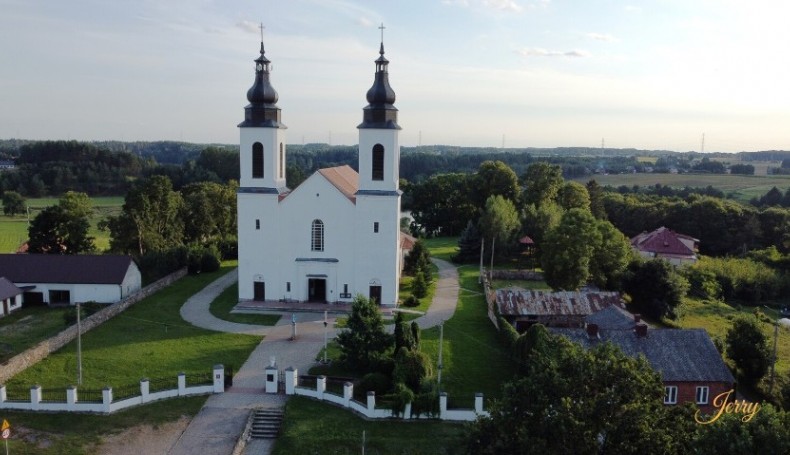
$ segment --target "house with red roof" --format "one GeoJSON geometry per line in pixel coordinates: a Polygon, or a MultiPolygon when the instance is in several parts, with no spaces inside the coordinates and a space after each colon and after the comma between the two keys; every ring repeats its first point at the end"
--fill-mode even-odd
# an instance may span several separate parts
{"type": "Polygon", "coordinates": [[[651,232],[644,232],[632,238],[630,242],[633,249],[638,252],[641,256],[649,259],[658,258],[663,259],[676,266],[687,264],[693,264],[698,260],[697,255],[699,240],[695,238],[682,234],[677,233],[663,226],[651,232]]]}

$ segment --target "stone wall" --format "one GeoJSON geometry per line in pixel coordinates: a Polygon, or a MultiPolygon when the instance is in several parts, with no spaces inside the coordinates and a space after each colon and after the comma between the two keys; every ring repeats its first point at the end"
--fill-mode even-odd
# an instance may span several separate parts
{"type": "Polygon", "coordinates": [[[492,280],[512,280],[535,281],[543,281],[543,274],[540,272],[525,270],[495,270],[492,271],[492,280]]]}
{"type": "MultiPolygon", "coordinates": [[[[0,373],[0,385],[12,377],[44,359],[51,353],[56,351],[77,337],[77,328],[75,324],[48,339],[41,342],[3,363],[0,373]]],[[[141,300],[155,293],[186,275],[188,271],[184,268],[169,275],[147,286],[136,293],[117,303],[108,306],[81,321],[81,331],[84,333],[100,325],[141,300]]]]}

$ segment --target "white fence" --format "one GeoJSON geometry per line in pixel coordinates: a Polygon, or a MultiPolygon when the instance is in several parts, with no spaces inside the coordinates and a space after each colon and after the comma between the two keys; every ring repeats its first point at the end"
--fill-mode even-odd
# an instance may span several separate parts
{"type": "Polygon", "coordinates": [[[139,395],[124,398],[117,401],[113,399],[113,390],[110,386],[102,389],[102,401],[79,401],[79,389],[73,386],[66,389],[66,401],[46,401],[42,399],[42,388],[39,384],[31,387],[29,401],[8,400],[6,386],[0,384],[0,409],[43,411],[89,412],[109,414],[119,410],[159,400],[176,397],[207,394],[224,392],[224,365],[217,365],[213,368],[211,384],[187,386],[186,375],[181,372],[177,378],[177,388],[173,389],[150,392],[150,382],[147,378],[140,381],[139,395]]]}
{"type": "Polygon", "coordinates": [[[429,414],[413,415],[411,403],[407,404],[402,414],[394,412],[391,408],[376,408],[376,399],[375,392],[368,392],[366,404],[353,399],[353,383],[345,382],[343,389],[343,397],[326,391],[326,376],[317,376],[315,388],[302,387],[298,383],[298,373],[296,369],[290,367],[285,370],[285,387],[286,395],[297,395],[310,397],[321,401],[325,401],[351,410],[365,417],[373,419],[394,418],[401,418],[406,420],[415,419],[437,418],[441,420],[458,421],[474,421],[479,416],[489,416],[488,412],[483,410],[483,395],[479,393],[475,395],[475,402],[474,409],[448,409],[447,404],[448,397],[446,393],[440,393],[439,398],[439,416],[429,414]]]}

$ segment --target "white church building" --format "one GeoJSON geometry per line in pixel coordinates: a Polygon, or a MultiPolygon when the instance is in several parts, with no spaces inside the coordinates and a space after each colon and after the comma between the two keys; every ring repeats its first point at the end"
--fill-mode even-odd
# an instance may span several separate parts
{"type": "Polygon", "coordinates": [[[358,173],[349,166],[319,169],[295,189],[289,189],[286,180],[285,126],[281,121],[281,109],[277,107],[278,95],[270,83],[270,65],[261,42],[260,56],[255,60],[255,82],[247,93],[244,122],[240,123],[240,185],[238,192],[239,300],[299,302],[350,302],[358,294],[375,299],[380,305],[391,306],[397,304],[401,257],[399,221],[400,211],[399,169],[400,153],[395,95],[388,82],[388,63],[381,43],[373,85],[367,92],[368,105],[363,109],[363,120],[359,127],[358,173]]]}

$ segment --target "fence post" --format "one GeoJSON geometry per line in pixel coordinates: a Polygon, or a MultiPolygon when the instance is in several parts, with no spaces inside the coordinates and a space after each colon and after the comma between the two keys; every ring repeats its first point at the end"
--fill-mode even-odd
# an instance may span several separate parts
{"type": "Polygon", "coordinates": [[[353,383],[349,382],[345,382],[343,392],[344,404],[345,408],[350,406],[350,402],[353,396],[353,390],[354,388],[353,383]]]}
{"type": "Polygon", "coordinates": [[[4,403],[7,399],[7,392],[5,384],[0,384],[0,403],[4,403]]]}
{"type": "Polygon", "coordinates": [[[113,398],[112,388],[108,386],[102,389],[102,400],[103,404],[104,412],[109,414],[111,412],[110,408],[113,398]]]}
{"type": "Polygon", "coordinates": [[[265,368],[265,393],[277,393],[279,385],[279,375],[276,366],[270,365],[265,368]]]}
{"type": "Polygon", "coordinates": [[[440,420],[442,420],[446,418],[447,412],[447,402],[448,398],[446,392],[441,392],[439,397],[440,401],[440,417],[439,415],[440,420]]]}
{"type": "Polygon", "coordinates": [[[142,378],[140,381],[140,390],[142,399],[142,403],[145,403],[149,401],[150,385],[149,379],[147,378],[142,378]]]}
{"type": "Polygon", "coordinates": [[[214,366],[213,375],[213,387],[214,385],[213,393],[224,393],[224,367],[221,363],[214,366]]]}
{"type": "Polygon", "coordinates": [[[286,395],[295,395],[295,389],[298,384],[298,370],[293,367],[294,366],[289,366],[285,371],[285,387],[286,395]]]}
{"type": "Polygon", "coordinates": [[[375,404],[376,399],[375,398],[375,393],[374,391],[370,391],[368,392],[367,393],[367,407],[368,417],[372,417],[374,416],[375,404]]]}
{"type": "Polygon", "coordinates": [[[476,393],[475,396],[475,413],[478,414],[482,414],[483,412],[483,394],[481,393],[476,393]]]}
{"type": "Polygon", "coordinates": [[[186,377],[184,372],[180,372],[178,375],[178,395],[181,396],[185,395],[186,391],[186,377]]]}
{"type": "Polygon", "coordinates": [[[38,410],[42,399],[42,387],[39,385],[33,385],[30,390],[30,394],[31,410],[38,410]]]}
{"type": "Polygon", "coordinates": [[[67,406],[68,409],[73,409],[78,399],[77,390],[74,385],[70,385],[66,390],[66,394],[67,406]]]}
{"type": "Polygon", "coordinates": [[[411,415],[412,403],[407,403],[404,408],[403,418],[407,420],[410,419],[411,419],[411,415]]]}
{"type": "Polygon", "coordinates": [[[327,379],[325,375],[321,375],[317,377],[316,382],[316,388],[319,401],[324,399],[324,394],[326,390],[326,381],[327,379]]]}

